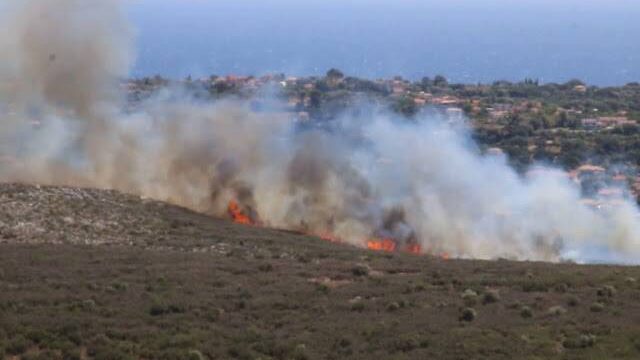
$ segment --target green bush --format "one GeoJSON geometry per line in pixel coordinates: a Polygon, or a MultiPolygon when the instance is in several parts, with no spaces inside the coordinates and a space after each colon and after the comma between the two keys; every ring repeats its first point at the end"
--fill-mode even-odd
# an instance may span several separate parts
{"type": "Polygon", "coordinates": [[[132,360],[135,358],[117,348],[108,346],[109,347],[102,347],[96,350],[94,360],[132,360]]]}
{"type": "Polygon", "coordinates": [[[368,266],[362,264],[358,264],[352,268],[352,271],[353,275],[358,276],[366,276],[368,275],[370,270],[368,266]]]}
{"type": "Polygon", "coordinates": [[[400,304],[396,302],[392,302],[387,305],[387,311],[392,312],[397,310],[400,309],[400,304]]]}
{"type": "Polygon", "coordinates": [[[584,334],[577,337],[570,338],[563,341],[563,346],[568,349],[578,349],[591,347],[595,345],[596,339],[595,335],[588,334],[584,334]]]}
{"type": "Polygon", "coordinates": [[[309,359],[307,348],[305,344],[297,344],[293,350],[292,357],[295,360],[305,360],[309,359]]]}
{"type": "Polygon", "coordinates": [[[520,311],[521,318],[522,317],[526,319],[534,317],[533,316],[533,312],[531,308],[527,306],[523,306],[520,311]]]}
{"type": "Polygon", "coordinates": [[[351,308],[352,311],[359,312],[363,312],[365,309],[365,305],[363,301],[359,300],[352,303],[351,308]]]}
{"type": "Polygon", "coordinates": [[[547,311],[548,314],[554,316],[559,316],[565,314],[567,311],[564,307],[560,306],[551,306],[547,311]]]}
{"type": "Polygon", "coordinates": [[[400,335],[393,340],[390,348],[391,352],[409,352],[414,350],[420,347],[420,343],[419,339],[415,336],[409,335],[400,335]]]}
{"type": "Polygon", "coordinates": [[[27,332],[26,337],[29,340],[36,344],[40,344],[49,340],[50,337],[48,333],[45,331],[37,329],[32,329],[27,332]]]}
{"type": "Polygon", "coordinates": [[[66,360],[81,360],[82,358],[81,353],[79,349],[69,349],[71,350],[67,350],[63,351],[63,358],[66,360]]]}
{"type": "Polygon", "coordinates": [[[328,285],[321,283],[317,285],[316,290],[321,293],[323,294],[327,294],[330,292],[330,288],[328,285]]]}
{"type": "Polygon", "coordinates": [[[272,264],[270,263],[265,263],[260,265],[259,265],[258,269],[262,272],[269,272],[273,271],[274,268],[272,264]]]}
{"type": "Polygon", "coordinates": [[[470,322],[475,320],[477,316],[477,312],[472,308],[466,308],[462,310],[459,320],[462,321],[470,322]]]}
{"type": "Polygon", "coordinates": [[[12,355],[19,355],[25,352],[29,345],[29,341],[22,335],[17,335],[9,341],[6,348],[6,352],[12,355]]]}
{"type": "Polygon", "coordinates": [[[531,280],[526,280],[522,285],[522,290],[525,292],[547,292],[548,290],[548,284],[545,283],[541,281],[531,280]]]}
{"type": "Polygon", "coordinates": [[[596,302],[591,305],[590,310],[593,312],[600,312],[604,311],[605,307],[604,304],[603,304],[599,302],[596,302]]]}
{"type": "Polygon", "coordinates": [[[496,290],[488,290],[484,293],[483,298],[483,304],[487,304],[496,303],[500,301],[501,299],[498,291],[496,290]]]}
{"type": "Polygon", "coordinates": [[[205,358],[203,354],[200,351],[196,350],[190,350],[187,354],[187,360],[205,360],[205,358]]]}
{"type": "Polygon", "coordinates": [[[461,295],[462,299],[466,306],[472,306],[476,304],[478,296],[476,292],[470,289],[466,289],[461,295]]]}
{"type": "Polygon", "coordinates": [[[607,285],[597,290],[597,295],[600,297],[611,298],[615,296],[617,292],[615,288],[616,287],[610,286],[612,285],[607,285]]]}

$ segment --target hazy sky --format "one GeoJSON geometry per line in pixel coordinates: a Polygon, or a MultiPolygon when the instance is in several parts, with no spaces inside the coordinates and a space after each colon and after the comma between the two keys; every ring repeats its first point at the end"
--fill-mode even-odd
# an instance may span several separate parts
{"type": "Polygon", "coordinates": [[[322,0],[132,0],[129,13],[138,30],[138,62],[133,74],[142,75],[158,73],[171,76],[218,74],[257,74],[278,71],[294,74],[321,74],[331,67],[337,67],[349,74],[371,77],[401,75],[412,78],[442,74],[456,81],[471,82],[502,79],[517,80],[527,77],[538,78],[544,81],[564,81],[575,77],[599,84],[618,84],[640,80],[640,1],[633,0],[322,0]]]}

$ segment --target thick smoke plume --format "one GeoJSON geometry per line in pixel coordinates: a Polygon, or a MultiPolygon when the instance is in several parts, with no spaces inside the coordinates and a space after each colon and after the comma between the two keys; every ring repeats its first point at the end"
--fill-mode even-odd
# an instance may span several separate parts
{"type": "Polygon", "coordinates": [[[9,4],[0,37],[0,180],[113,188],[140,195],[165,200],[217,216],[226,216],[231,202],[253,222],[269,226],[299,230],[363,246],[368,239],[391,239],[400,247],[419,245],[423,252],[463,257],[531,259],[557,261],[564,258],[585,261],[633,261],[640,253],[640,214],[634,204],[626,200],[611,209],[598,210],[582,205],[579,188],[558,171],[545,169],[523,178],[511,169],[502,156],[482,156],[470,141],[466,131],[453,128],[442,119],[427,117],[412,123],[376,111],[367,116],[345,117],[336,122],[331,130],[300,130],[290,118],[269,111],[256,112],[244,103],[229,101],[203,103],[173,94],[161,94],[143,103],[136,111],[125,111],[117,81],[125,77],[131,60],[131,34],[118,1],[50,0],[21,0],[9,4]]]}

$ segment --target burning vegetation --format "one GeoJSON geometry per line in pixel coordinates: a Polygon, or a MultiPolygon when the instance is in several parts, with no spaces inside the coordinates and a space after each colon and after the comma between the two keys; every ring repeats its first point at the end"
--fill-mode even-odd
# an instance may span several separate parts
{"type": "MultiPolygon", "coordinates": [[[[417,243],[408,243],[403,246],[399,246],[399,241],[394,239],[388,238],[380,239],[372,238],[362,240],[363,245],[369,250],[387,252],[393,252],[400,251],[416,255],[423,255],[422,247],[417,243]]],[[[254,226],[262,226],[256,219],[256,215],[252,216],[247,212],[243,211],[243,207],[235,200],[230,200],[227,206],[227,214],[232,221],[238,224],[254,226]]],[[[344,243],[346,242],[329,232],[326,231],[322,232],[309,234],[320,238],[325,241],[337,243],[344,243]]],[[[449,259],[449,254],[443,253],[438,255],[444,259],[449,259]]]]}
{"type": "Polygon", "coordinates": [[[332,242],[342,242],[379,251],[490,259],[499,258],[558,261],[566,258],[581,261],[629,261],[640,255],[640,213],[634,203],[623,197],[613,208],[600,209],[583,205],[579,187],[568,179],[552,175],[553,169],[527,179],[512,169],[504,156],[482,155],[472,142],[466,129],[451,125],[448,118],[426,115],[407,121],[372,105],[361,107],[336,120],[321,124],[301,124],[279,112],[279,106],[255,108],[251,102],[220,100],[213,103],[198,101],[178,91],[157,95],[131,108],[122,103],[117,80],[127,77],[128,65],[133,56],[131,32],[117,0],[80,5],[76,0],[23,1],[12,3],[0,39],[3,62],[0,66],[0,112],[0,121],[0,159],[12,159],[0,165],[0,181],[108,188],[170,202],[218,217],[227,216],[241,224],[287,229],[315,235],[332,242]]]}
{"type": "Polygon", "coordinates": [[[247,225],[255,225],[255,222],[251,220],[251,218],[243,212],[237,202],[232,200],[228,205],[228,213],[231,218],[235,223],[247,225]]]}

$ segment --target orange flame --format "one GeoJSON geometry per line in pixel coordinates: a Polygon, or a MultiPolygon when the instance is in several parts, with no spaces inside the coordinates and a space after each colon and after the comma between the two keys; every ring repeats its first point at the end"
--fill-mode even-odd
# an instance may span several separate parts
{"type": "MultiPolygon", "coordinates": [[[[408,244],[400,249],[398,249],[398,244],[395,240],[388,238],[380,239],[375,238],[367,240],[366,244],[368,249],[376,251],[393,252],[400,250],[412,254],[419,255],[424,253],[431,254],[435,254],[429,249],[423,252],[421,245],[416,243],[408,244]]],[[[261,224],[252,220],[250,216],[245,213],[237,202],[233,200],[228,203],[228,208],[227,210],[229,215],[235,223],[249,225],[255,225],[260,226],[261,224]]],[[[323,240],[335,243],[343,243],[342,239],[334,235],[330,232],[324,232],[320,233],[310,233],[310,235],[315,235],[323,240]]],[[[444,252],[437,255],[439,257],[444,260],[448,260],[450,257],[449,253],[444,252]]]]}
{"type": "Polygon", "coordinates": [[[243,213],[243,212],[237,202],[233,200],[229,202],[228,207],[228,212],[231,217],[235,223],[248,225],[252,225],[253,223],[249,216],[243,213]]]}
{"type": "Polygon", "coordinates": [[[406,247],[406,251],[412,254],[419,255],[422,253],[422,249],[420,245],[418,244],[410,244],[406,247]]]}
{"type": "Polygon", "coordinates": [[[390,239],[372,239],[367,242],[367,247],[368,249],[377,251],[394,252],[396,249],[396,242],[390,239]]]}
{"type": "Polygon", "coordinates": [[[343,242],[335,236],[330,233],[326,232],[324,233],[322,233],[315,235],[321,238],[323,240],[331,242],[338,243],[343,242]]]}

